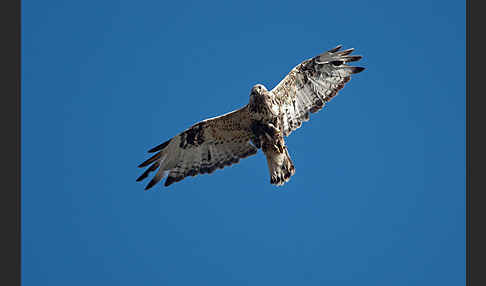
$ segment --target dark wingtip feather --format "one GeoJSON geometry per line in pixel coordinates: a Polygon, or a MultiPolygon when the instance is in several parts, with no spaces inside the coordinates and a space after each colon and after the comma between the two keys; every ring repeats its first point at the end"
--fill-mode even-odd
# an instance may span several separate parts
{"type": "Polygon", "coordinates": [[[362,72],[362,71],[366,69],[363,67],[352,67],[352,73],[354,74],[362,72]]]}
{"type": "Polygon", "coordinates": [[[144,179],[148,176],[150,172],[154,171],[160,166],[160,162],[156,162],[146,170],[141,176],[136,179],[136,181],[140,181],[144,179]]]}
{"type": "Polygon", "coordinates": [[[342,45],[340,44],[338,45],[334,48],[328,51],[329,53],[333,53],[339,51],[342,47],[342,45]]]}
{"type": "Polygon", "coordinates": [[[141,181],[147,177],[148,176],[148,172],[146,170],[143,174],[136,179],[137,182],[141,181]]]}
{"type": "Polygon", "coordinates": [[[166,186],[166,187],[170,185],[175,182],[176,182],[176,179],[173,177],[169,176],[168,178],[167,176],[166,182],[165,180],[164,186],[166,186]]]}
{"type": "Polygon", "coordinates": [[[167,141],[149,150],[148,152],[151,153],[162,150],[163,149],[170,143],[171,139],[167,141]]]}
{"type": "Polygon", "coordinates": [[[154,186],[160,179],[160,177],[159,179],[156,175],[147,185],[145,188],[145,190],[148,190],[154,186]]]}
{"type": "Polygon", "coordinates": [[[358,61],[362,59],[362,56],[358,55],[354,55],[356,56],[345,56],[344,59],[347,63],[350,62],[358,61]]]}
{"type": "Polygon", "coordinates": [[[153,187],[154,184],[155,186],[155,184],[152,179],[149,183],[144,189],[146,191],[153,187]]]}
{"type": "Polygon", "coordinates": [[[161,153],[160,152],[154,155],[150,158],[145,161],[138,166],[140,168],[147,166],[161,157],[161,153]]]}
{"type": "Polygon", "coordinates": [[[356,49],[352,48],[350,48],[345,50],[344,50],[337,53],[337,54],[341,56],[345,56],[350,54],[356,49]]]}
{"type": "Polygon", "coordinates": [[[339,66],[343,64],[343,61],[337,60],[335,61],[328,62],[331,64],[335,66],[339,66]]]}

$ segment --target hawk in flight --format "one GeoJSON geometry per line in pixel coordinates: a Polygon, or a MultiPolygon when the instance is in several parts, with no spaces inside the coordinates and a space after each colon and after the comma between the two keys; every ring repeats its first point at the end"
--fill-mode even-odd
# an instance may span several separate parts
{"type": "Polygon", "coordinates": [[[167,175],[164,185],[168,186],[189,176],[208,173],[238,163],[240,159],[256,154],[261,148],[267,160],[271,184],[282,185],[296,172],[283,139],[303,124],[301,123],[309,120],[309,113],[316,113],[342,89],[352,74],[361,72],[365,68],[346,65],[363,57],[356,55],[350,55],[354,49],[341,50],[341,45],[315,57],[304,61],[295,67],[290,72],[277,86],[270,90],[261,84],[254,85],[251,91],[248,104],[239,109],[220,116],[201,121],[167,141],[147,151],[155,154],[138,166],[147,168],[137,181],[145,179],[152,172],[156,173],[144,190],[148,190],[167,175]]]}

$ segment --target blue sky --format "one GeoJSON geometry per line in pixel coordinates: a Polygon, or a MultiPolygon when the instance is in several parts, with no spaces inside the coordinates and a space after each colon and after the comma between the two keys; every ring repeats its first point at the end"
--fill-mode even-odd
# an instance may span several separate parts
{"type": "Polygon", "coordinates": [[[460,1],[290,1],[286,2],[234,1],[40,1],[24,0],[22,8],[22,285],[465,285],[465,3],[460,1]],[[270,185],[265,158],[261,152],[221,171],[184,180],[166,189],[159,185],[144,193],[144,185],[134,181],[142,172],[136,166],[147,158],[146,150],[174,136],[196,122],[237,109],[248,102],[251,86],[259,82],[272,89],[296,64],[339,44],[356,48],[356,53],[365,56],[358,64],[368,69],[352,78],[336,99],[287,139],[290,154],[296,166],[296,173],[282,189],[270,185]]]}

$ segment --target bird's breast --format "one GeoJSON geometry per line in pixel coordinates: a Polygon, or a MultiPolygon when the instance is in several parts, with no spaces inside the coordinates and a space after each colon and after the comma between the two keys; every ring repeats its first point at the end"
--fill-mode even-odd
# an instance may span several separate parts
{"type": "Polygon", "coordinates": [[[255,114],[254,117],[261,117],[257,119],[269,118],[268,119],[278,116],[279,112],[279,106],[276,101],[272,93],[267,93],[265,94],[256,96],[250,101],[249,112],[255,114]]]}

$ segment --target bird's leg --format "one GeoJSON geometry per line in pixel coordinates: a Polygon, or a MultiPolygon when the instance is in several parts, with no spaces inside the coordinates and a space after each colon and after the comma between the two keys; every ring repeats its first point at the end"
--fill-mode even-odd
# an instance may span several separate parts
{"type": "Polygon", "coordinates": [[[277,136],[279,137],[275,138],[275,145],[279,152],[280,153],[284,153],[286,148],[284,138],[281,136],[277,136]]]}
{"type": "Polygon", "coordinates": [[[255,135],[255,139],[258,138],[254,143],[257,147],[260,146],[265,147],[262,149],[266,149],[270,148],[278,152],[282,153],[284,149],[285,143],[281,142],[283,139],[281,131],[271,122],[266,122],[256,121],[251,126],[252,130],[255,135]]]}
{"type": "Polygon", "coordinates": [[[272,137],[276,137],[280,132],[280,131],[273,123],[269,123],[268,126],[268,131],[270,132],[268,132],[272,137]]]}
{"type": "Polygon", "coordinates": [[[276,126],[271,123],[260,123],[259,126],[260,132],[263,133],[271,138],[275,138],[280,131],[279,129],[275,127],[276,126]]]}
{"type": "Polygon", "coordinates": [[[256,121],[251,124],[251,129],[254,135],[258,137],[270,137],[270,140],[271,139],[275,138],[280,131],[272,123],[264,123],[260,121],[256,121]]]}
{"type": "Polygon", "coordinates": [[[271,122],[269,123],[268,124],[268,128],[272,134],[271,135],[273,139],[275,149],[280,153],[284,153],[286,146],[285,147],[285,142],[283,136],[283,134],[280,129],[275,126],[276,124],[277,126],[278,122],[271,122]]]}

